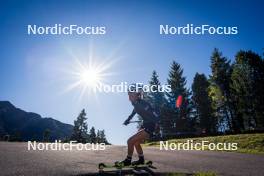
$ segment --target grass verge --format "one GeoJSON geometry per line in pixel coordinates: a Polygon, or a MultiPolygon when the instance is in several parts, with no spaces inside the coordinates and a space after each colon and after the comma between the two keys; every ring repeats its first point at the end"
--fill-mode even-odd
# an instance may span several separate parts
{"type": "MultiPolygon", "coordinates": [[[[237,150],[231,151],[232,152],[247,153],[260,154],[264,154],[264,133],[258,133],[256,134],[248,134],[228,135],[220,136],[206,137],[188,138],[180,139],[176,139],[168,140],[168,143],[186,143],[187,141],[188,140],[192,140],[194,144],[195,143],[200,143],[203,141],[207,141],[210,143],[237,143],[237,150]]],[[[158,142],[150,142],[145,144],[145,146],[158,146],[158,148],[160,144],[159,140],[158,142]]],[[[205,150],[210,150],[207,148],[205,148],[205,150]]]]}
{"type": "Polygon", "coordinates": [[[216,176],[218,175],[213,172],[200,172],[193,174],[179,173],[167,173],[163,175],[163,174],[160,175],[165,176],[216,176]]]}

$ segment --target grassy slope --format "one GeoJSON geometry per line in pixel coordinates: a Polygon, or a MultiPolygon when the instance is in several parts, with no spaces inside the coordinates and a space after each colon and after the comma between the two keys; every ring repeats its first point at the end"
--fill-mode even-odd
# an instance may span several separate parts
{"type": "MultiPolygon", "coordinates": [[[[256,134],[249,134],[229,135],[221,136],[207,137],[191,138],[179,139],[175,139],[169,140],[169,143],[173,142],[174,143],[183,143],[187,141],[188,140],[192,140],[195,142],[208,141],[214,143],[220,143],[218,142],[227,143],[238,143],[238,150],[233,152],[247,153],[264,154],[264,133],[260,133],[256,134]]],[[[148,146],[159,146],[159,142],[153,142],[145,144],[148,146]]]]}

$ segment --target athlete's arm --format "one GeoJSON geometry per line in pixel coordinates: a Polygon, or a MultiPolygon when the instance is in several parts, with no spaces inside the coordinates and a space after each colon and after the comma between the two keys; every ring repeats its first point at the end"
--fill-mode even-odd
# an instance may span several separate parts
{"type": "Polygon", "coordinates": [[[135,109],[134,108],[132,112],[129,116],[128,119],[131,120],[134,116],[136,113],[135,109]]]}
{"type": "Polygon", "coordinates": [[[131,119],[133,118],[136,113],[137,112],[133,109],[132,113],[130,114],[128,118],[127,118],[123,124],[126,125],[128,125],[131,119]]]}

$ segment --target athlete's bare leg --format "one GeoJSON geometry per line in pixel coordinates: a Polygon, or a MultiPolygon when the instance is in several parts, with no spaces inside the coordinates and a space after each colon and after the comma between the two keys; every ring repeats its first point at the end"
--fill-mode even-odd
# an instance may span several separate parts
{"type": "Polygon", "coordinates": [[[129,138],[128,142],[127,140],[128,148],[128,156],[132,157],[134,150],[134,146],[136,149],[138,154],[141,155],[143,154],[143,152],[142,148],[140,144],[141,143],[146,139],[149,138],[149,134],[142,129],[143,130],[138,131],[136,134],[129,138]]]}
{"type": "Polygon", "coordinates": [[[143,150],[140,144],[141,143],[135,143],[135,145],[134,145],[136,149],[137,153],[139,156],[143,155],[143,150]]]}
{"type": "Polygon", "coordinates": [[[143,141],[149,138],[149,134],[144,131],[144,133],[147,133],[144,135],[145,137],[143,140],[136,142],[134,146],[135,146],[136,150],[138,155],[141,156],[143,155],[143,150],[141,146],[141,143],[145,142],[143,141]]]}

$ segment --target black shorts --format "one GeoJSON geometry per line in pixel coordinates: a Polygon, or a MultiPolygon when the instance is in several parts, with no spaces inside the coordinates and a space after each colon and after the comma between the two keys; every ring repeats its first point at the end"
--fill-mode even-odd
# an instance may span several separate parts
{"type": "Polygon", "coordinates": [[[142,127],[141,128],[145,130],[149,135],[152,135],[155,130],[156,124],[154,123],[143,123],[142,127]]]}

